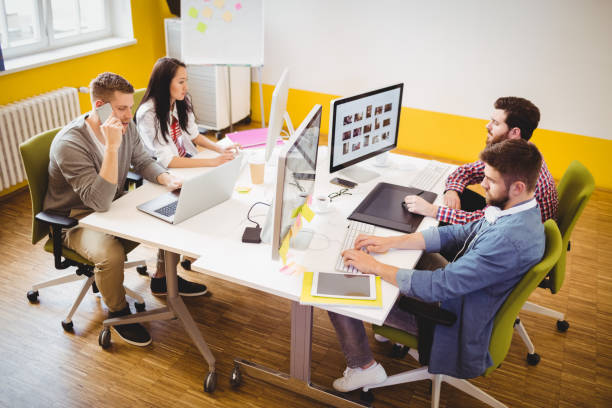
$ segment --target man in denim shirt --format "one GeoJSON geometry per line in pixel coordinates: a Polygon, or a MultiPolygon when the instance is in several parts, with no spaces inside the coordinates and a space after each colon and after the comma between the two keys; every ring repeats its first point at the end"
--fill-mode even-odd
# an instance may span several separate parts
{"type": "MultiPolygon", "coordinates": [[[[399,287],[401,293],[428,302],[441,302],[441,307],[457,314],[457,321],[451,326],[435,326],[429,366],[430,373],[450,375],[459,378],[471,378],[481,375],[492,363],[488,348],[495,314],[513,288],[527,271],[543,257],[545,246],[545,234],[534,193],[542,161],[541,155],[534,145],[520,139],[506,141],[487,147],[479,156],[485,164],[485,177],[481,184],[485,191],[487,203],[491,206],[484,218],[464,225],[451,225],[406,235],[392,237],[358,236],[354,248],[343,253],[346,264],[355,266],[360,272],[380,275],[385,280],[399,287]],[[392,248],[423,250],[427,253],[414,270],[400,269],[379,262],[360,248],[365,248],[370,253],[383,253],[392,248]],[[448,262],[436,252],[456,254],[452,262],[448,262]]],[[[345,392],[386,380],[385,369],[373,359],[362,321],[330,312],[330,318],[337,332],[348,366],[342,377],[334,381],[333,386],[339,391],[345,392]]],[[[418,335],[416,320],[412,314],[401,311],[396,304],[384,323],[418,335]]],[[[409,211],[414,208],[414,195],[405,199],[409,211]]]]}

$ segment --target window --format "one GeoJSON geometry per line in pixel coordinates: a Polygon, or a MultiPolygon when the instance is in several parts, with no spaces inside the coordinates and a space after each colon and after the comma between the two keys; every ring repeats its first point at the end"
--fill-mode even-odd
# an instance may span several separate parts
{"type": "Polygon", "coordinates": [[[6,59],[27,55],[100,39],[111,35],[109,16],[108,2],[104,0],[0,0],[0,44],[6,59]]]}

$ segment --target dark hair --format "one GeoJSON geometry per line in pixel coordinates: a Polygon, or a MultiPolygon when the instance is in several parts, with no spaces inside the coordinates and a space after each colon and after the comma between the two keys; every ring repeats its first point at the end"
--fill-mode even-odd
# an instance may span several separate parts
{"type": "Polygon", "coordinates": [[[117,91],[128,94],[134,94],[134,87],[124,78],[117,74],[109,72],[105,72],[100,74],[90,82],[89,86],[91,95],[92,103],[96,100],[101,100],[107,103],[111,100],[115,91],[117,91]]]}
{"type": "Polygon", "coordinates": [[[524,140],[528,140],[531,138],[533,131],[537,128],[540,118],[540,111],[532,102],[526,99],[518,97],[500,97],[494,102],[494,108],[503,110],[507,113],[506,123],[510,129],[517,127],[521,132],[521,136],[524,140]]]}
{"type": "MultiPolygon", "coordinates": [[[[158,125],[164,141],[169,142],[167,124],[169,120],[170,112],[170,85],[179,67],[187,68],[184,63],[174,58],[164,57],[157,60],[155,64],[145,93],[141,102],[141,105],[150,99],[153,99],[157,125],[158,125]]],[[[175,100],[180,128],[185,131],[187,127],[188,119],[188,113],[192,111],[191,103],[187,95],[184,100],[175,100]]]]}
{"type": "Polygon", "coordinates": [[[535,190],[542,163],[542,158],[540,153],[535,145],[522,139],[508,139],[501,142],[489,146],[480,153],[480,159],[484,162],[497,170],[501,175],[507,187],[516,181],[521,181],[525,183],[527,190],[531,192],[535,190]]]}

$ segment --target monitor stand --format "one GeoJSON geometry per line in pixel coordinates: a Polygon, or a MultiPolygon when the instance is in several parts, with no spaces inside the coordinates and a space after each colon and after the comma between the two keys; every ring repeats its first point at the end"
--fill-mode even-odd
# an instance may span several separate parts
{"type": "Polygon", "coordinates": [[[308,249],[312,240],[314,236],[314,231],[306,228],[302,228],[296,235],[291,238],[290,243],[290,247],[299,250],[304,250],[308,249]]]}
{"type": "Polygon", "coordinates": [[[372,170],[367,169],[362,166],[356,165],[352,165],[338,172],[342,175],[358,183],[364,183],[372,180],[380,176],[380,173],[372,170]]]}

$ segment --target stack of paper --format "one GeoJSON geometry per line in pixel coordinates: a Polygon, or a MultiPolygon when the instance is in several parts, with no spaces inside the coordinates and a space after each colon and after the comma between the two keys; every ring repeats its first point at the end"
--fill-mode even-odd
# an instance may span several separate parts
{"type": "MultiPolygon", "coordinates": [[[[225,134],[233,143],[237,143],[241,145],[243,149],[249,148],[262,147],[266,145],[267,138],[268,132],[268,128],[258,128],[237,132],[225,134]]],[[[279,138],[276,145],[283,145],[283,140],[279,138]]]]}

